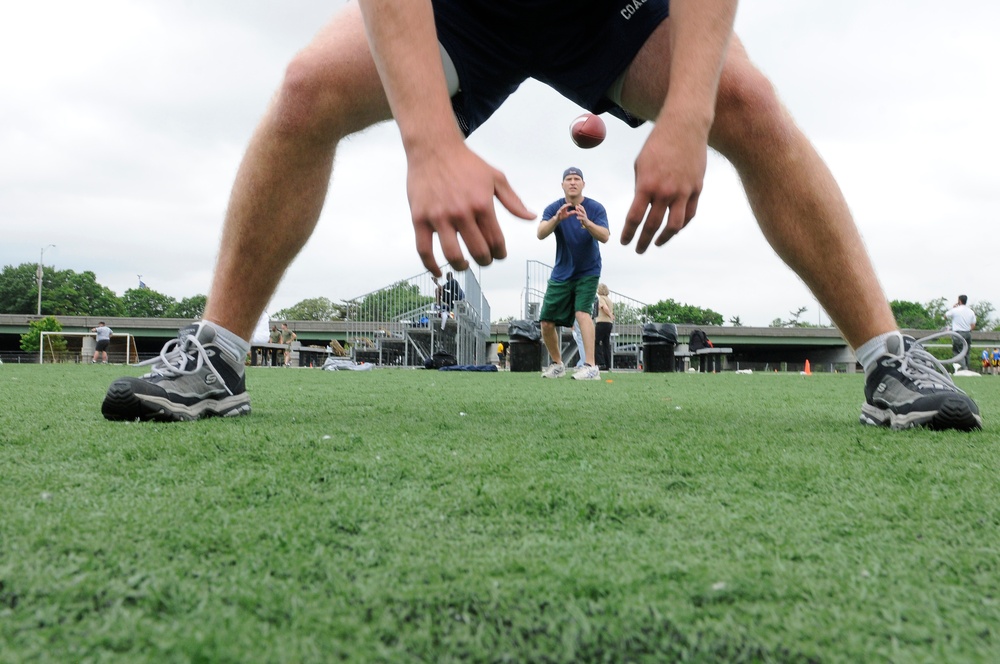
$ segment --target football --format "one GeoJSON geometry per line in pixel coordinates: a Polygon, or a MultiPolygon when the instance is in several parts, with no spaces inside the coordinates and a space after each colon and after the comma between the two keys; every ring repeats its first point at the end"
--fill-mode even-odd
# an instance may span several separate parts
{"type": "Polygon", "coordinates": [[[581,148],[587,149],[596,147],[602,143],[606,136],[606,127],[604,121],[598,116],[590,113],[586,113],[574,119],[570,126],[571,137],[575,144],[581,148]]]}

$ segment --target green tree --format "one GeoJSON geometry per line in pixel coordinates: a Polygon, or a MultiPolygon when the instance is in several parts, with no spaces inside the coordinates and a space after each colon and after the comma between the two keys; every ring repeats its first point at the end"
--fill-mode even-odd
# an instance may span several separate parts
{"type": "MultiPolygon", "coordinates": [[[[89,271],[78,273],[72,270],[56,270],[47,266],[43,268],[42,291],[42,313],[60,315],[119,316],[122,312],[122,304],[114,292],[96,281],[96,275],[89,271]]],[[[0,274],[0,313],[35,314],[37,309],[37,264],[25,263],[15,267],[7,265],[0,274]]]]}
{"type": "Polygon", "coordinates": [[[292,306],[274,313],[271,318],[286,320],[332,321],[344,318],[345,305],[336,304],[324,297],[317,297],[303,300],[292,306]]]}
{"type": "Polygon", "coordinates": [[[649,321],[649,318],[645,316],[641,308],[621,302],[614,302],[613,307],[615,318],[615,323],[623,325],[634,324],[641,324],[649,321]]]}
{"type": "Polygon", "coordinates": [[[802,305],[797,311],[790,312],[790,318],[788,322],[788,327],[812,327],[815,326],[801,318],[808,310],[808,308],[802,305]]]}
{"type": "Polygon", "coordinates": [[[97,282],[95,273],[91,271],[77,273],[71,270],[54,271],[47,289],[43,283],[43,299],[47,305],[42,311],[48,311],[56,315],[97,316],[109,317],[122,315],[122,302],[113,291],[97,282]]]}
{"type": "Polygon", "coordinates": [[[678,303],[672,299],[668,299],[643,307],[641,313],[648,321],[661,323],[670,322],[678,324],[708,325],[721,326],[724,321],[723,315],[710,309],[704,309],[691,305],[678,303]]]}
{"type": "MultiPolygon", "coordinates": [[[[902,328],[926,330],[936,330],[944,328],[948,322],[944,315],[952,306],[944,296],[930,301],[923,305],[915,302],[893,300],[890,305],[897,323],[902,328]]],[[[1000,326],[991,318],[995,308],[990,302],[984,300],[969,306],[975,312],[977,319],[976,329],[987,331],[1000,326]]]]}
{"type": "Polygon", "coordinates": [[[432,303],[435,298],[420,294],[418,286],[405,281],[402,281],[358,299],[350,301],[345,303],[348,318],[359,321],[390,321],[432,303]]]}
{"type": "MultiPolygon", "coordinates": [[[[29,323],[29,331],[20,336],[20,348],[26,352],[38,352],[41,346],[41,332],[46,331],[58,332],[62,330],[62,324],[53,316],[48,316],[29,323]]],[[[46,354],[51,350],[55,356],[64,355],[67,349],[67,341],[60,335],[46,336],[46,354]]]]}
{"type": "MultiPolygon", "coordinates": [[[[24,263],[16,267],[9,265],[5,266],[0,274],[0,312],[14,314],[36,314],[37,298],[37,280],[36,276],[37,264],[24,263]]],[[[49,282],[43,275],[43,296],[45,292],[44,286],[49,282]]],[[[47,275],[51,273],[50,269],[46,268],[43,273],[47,275]]],[[[48,311],[48,307],[43,310],[48,311]]]]}
{"type": "Polygon", "coordinates": [[[796,328],[818,327],[816,325],[801,319],[802,315],[808,311],[807,307],[803,306],[795,311],[790,312],[790,317],[787,321],[780,318],[774,319],[768,326],[774,328],[796,328]]]}
{"type": "Polygon", "coordinates": [[[126,291],[121,298],[124,310],[124,315],[131,317],[159,318],[170,317],[169,313],[177,306],[177,302],[171,297],[148,288],[133,288],[126,291]]]}
{"type": "Polygon", "coordinates": [[[168,312],[167,317],[194,320],[202,318],[206,306],[207,296],[200,294],[192,297],[182,299],[173,306],[168,312]]]}
{"type": "Polygon", "coordinates": [[[933,329],[932,317],[925,306],[916,302],[897,300],[890,301],[890,306],[896,322],[900,328],[909,329],[918,329],[922,330],[933,329]]]}
{"type": "Polygon", "coordinates": [[[952,307],[945,298],[941,297],[926,303],[925,307],[931,320],[930,326],[925,329],[941,329],[948,323],[943,313],[952,307]]]}
{"type": "Polygon", "coordinates": [[[985,300],[969,306],[976,315],[977,319],[976,330],[990,330],[994,328],[994,323],[991,318],[994,308],[990,302],[985,300]]]}
{"type": "Polygon", "coordinates": [[[732,326],[737,327],[742,327],[743,325],[739,316],[734,316],[729,319],[729,322],[732,326]]]}

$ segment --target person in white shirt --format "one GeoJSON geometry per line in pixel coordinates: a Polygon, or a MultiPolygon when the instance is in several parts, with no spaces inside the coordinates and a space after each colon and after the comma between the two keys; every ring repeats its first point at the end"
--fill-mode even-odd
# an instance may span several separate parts
{"type": "Polygon", "coordinates": [[[96,344],[94,353],[92,357],[92,363],[96,364],[100,358],[103,364],[108,364],[108,356],[107,352],[113,332],[110,328],[106,326],[105,322],[101,321],[98,326],[90,329],[96,334],[96,344]]]}
{"type": "Polygon", "coordinates": [[[944,314],[950,321],[952,331],[958,334],[966,342],[964,350],[958,338],[953,337],[953,352],[957,356],[964,351],[960,360],[963,369],[969,370],[968,358],[971,347],[971,332],[975,329],[977,317],[975,313],[967,304],[967,296],[963,294],[958,297],[958,302],[944,314]]]}

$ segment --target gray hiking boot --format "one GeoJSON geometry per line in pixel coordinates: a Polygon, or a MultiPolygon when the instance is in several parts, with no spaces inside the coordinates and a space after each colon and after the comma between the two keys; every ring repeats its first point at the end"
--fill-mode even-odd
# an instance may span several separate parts
{"type": "Polygon", "coordinates": [[[166,343],[158,357],[139,364],[152,366],[150,373],[138,378],[124,377],[112,382],[102,405],[102,413],[107,420],[189,421],[212,416],[236,416],[250,414],[250,401],[245,389],[244,363],[215,342],[215,330],[211,325],[202,322],[181,329],[177,338],[166,343]]]}
{"type": "Polygon", "coordinates": [[[864,424],[903,429],[920,426],[941,430],[952,429],[966,431],[982,428],[982,421],[977,404],[964,392],[956,386],[942,363],[925,350],[921,344],[940,337],[950,337],[953,333],[945,332],[932,335],[919,340],[901,335],[890,337],[887,342],[887,354],[880,357],[867,373],[865,389],[866,402],[862,406],[860,421],[864,424]]]}

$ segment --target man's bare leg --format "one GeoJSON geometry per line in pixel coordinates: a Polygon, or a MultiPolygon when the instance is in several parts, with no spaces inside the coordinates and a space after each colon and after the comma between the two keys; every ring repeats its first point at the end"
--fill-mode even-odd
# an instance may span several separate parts
{"type": "Polygon", "coordinates": [[[596,366],[595,355],[595,329],[593,319],[588,312],[582,312],[578,311],[576,314],[576,319],[579,325],[584,347],[585,355],[584,362],[592,366],[596,366]]]}
{"type": "Polygon", "coordinates": [[[227,417],[248,415],[252,411],[245,383],[244,361],[255,324],[284,273],[315,227],[326,195],[336,145],[341,138],[391,116],[370,52],[357,5],[346,6],[289,65],[281,87],[254,135],[237,175],[226,217],[219,255],[202,323],[186,328],[165,346],[150,373],[142,377],[125,376],[111,383],[101,408],[105,419],[116,421],[190,421],[214,416],[227,417]],[[195,365],[191,365],[191,352],[199,356],[195,365]]]}
{"type": "MultiPolygon", "coordinates": [[[[844,198],[824,162],[781,105],[770,83],[750,62],[739,40],[733,35],[722,72],[709,143],[735,165],[763,234],[777,253],[807,284],[865,366],[865,396],[859,421],[864,424],[904,429],[917,426],[966,431],[981,429],[982,421],[977,404],[959,388],[919,344],[908,343],[901,335],[844,198]]],[[[621,97],[626,108],[646,118],[656,118],[669,84],[666,64],[670,53],[667,23],[659,27],[627,71],[621,97]]]]}
{"type": "MultiPolygon", "coordinates": [[[[769,81],[751,64],[739,40],[734,35],[721,78],[715,118],[709,143],[734,164],[763,234],[779,256],[802,278],[852,347],[856,349],[873,338],[898,328],[845,200],[829,169],[780,103],[769,81]]],[[[665,21],[649,40],[628,70],[622,90],[623,105],[632,112],[652,120],[657,116],[669,83],[664,59],[669,57],[669,35],[665,21]]]]}
{"type": "Polygon", "coordinates": [[[542,339],[553,363],[557,364],[562,363],[560,344],[557,332],[557,327],[552,321],[541,321],[541,327],[542,339]]]}
{"type": "Polygon", "coordinates": [[[322,209],[332,171],[336,144],[341,138],[392,116],[369,50],[358,6],[353,3],[340,12],[288,66],[284,81],[253,136],[238,172],[227,211],[217,264],[203,317],[248,340],[288,266],[310,237],[322,209]]]}

